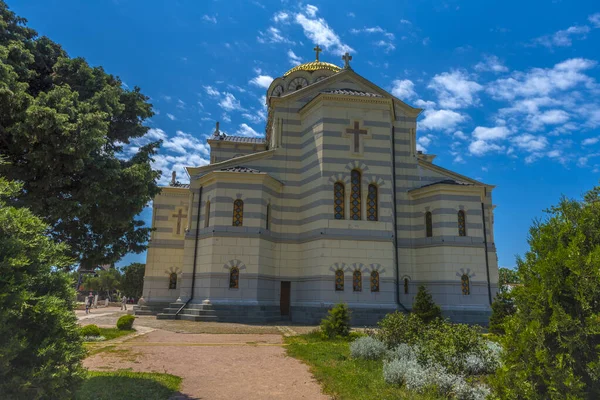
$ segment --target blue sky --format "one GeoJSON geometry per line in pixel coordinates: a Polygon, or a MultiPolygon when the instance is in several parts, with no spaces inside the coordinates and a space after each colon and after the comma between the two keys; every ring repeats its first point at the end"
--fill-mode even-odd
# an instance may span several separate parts
{"type": "MultiPolygon", "coordinates": [[[[320,59],[341,65],[341,53],[350,51],[354,70],[408,103],[425,109],[419,120],[419,145],[425,152],[439,155],[434,163],[497,186],[494,192],[496,242],[500,266],[515,266],[515,255],[527,251],[527,233],[533,219],[543,215],[542,210],[557,202],[561,194],[576,198],[599,182],[600,162],[600,5],[597,1],[343,1],[310,1],[304,4],[291,1],[151,1],[9,0],[9,7],[28,20],[31,27],[62,45],[71,56],[80,56],[121,78],[129,87],[138,86],[151,98],[156,114],[148,123],[151,137],[165,139],[156,163],[166,183],[173,168],[184,179],[183,166],[205,164],[208,157],[206,138],[212,132],[217,119],[226,133],[253,136],[264,133],[264,93],[272,77],[280,76],[296,63],[314,60],[314,43],[325,49],[320,59]]],[[[145,260],[144,254],[127,256],[120,264],[145,260]]],[[[148,221],[151,213],[145,211],[142,216],[148,221]]]]}

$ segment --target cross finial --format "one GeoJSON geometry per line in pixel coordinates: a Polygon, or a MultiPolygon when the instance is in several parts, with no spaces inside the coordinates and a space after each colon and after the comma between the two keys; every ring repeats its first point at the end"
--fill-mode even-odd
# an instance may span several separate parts
{"type": "Polygon", "coordinates": [[[342,59],[345,62],[344,69],[351,69],[350,65],[349,63],[351,59],[352,61],[352,57],[347,51],[342,58],[342,59]]]}
{"type": "Polygon", "coordinates": [[[320,45],[315,45],[317,46],[313,49],[316,53],[316,61],[319,61],[319,53],[323,51],[322,50],[319,46],[320,45]]]}
{"type": "Polygon", "coordinates": [[[176,182],[176,171],[172,171],[172,176],[171,185],[174,186],[176,182]]]}

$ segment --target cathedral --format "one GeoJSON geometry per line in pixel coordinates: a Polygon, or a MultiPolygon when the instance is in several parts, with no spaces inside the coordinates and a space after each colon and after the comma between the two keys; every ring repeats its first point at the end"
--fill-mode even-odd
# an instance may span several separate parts
{"type": "Polygon", "coordinates": [[[208,140],[211,149],[209,165],[187,167],[190,185],[172,180],[153,201],[152,236],[148,247],[143,298],[136,314],[157,314],[157,318],[258,323],[286,320],[296,323],[317,324],[334,304],[344,302],[350,307],[354,325],[372,325],[389,312],[410,310],[419,286],[425,285],[446,316],[457,322],[487,324],[492,300],[498,289],[498,269],[493,230],[494,226],[492,195],[493,187],[434,164],[435,156],[416,151],[417,118],[422,110],[410,106],[355,72],[350,66],[351,56],[343,56],[344,67],[320,61],[318,45],[316,60],[296,66],[274,80],[267,91],[268,113],[264,138],[228,136],[218,128],[208,140]]]}

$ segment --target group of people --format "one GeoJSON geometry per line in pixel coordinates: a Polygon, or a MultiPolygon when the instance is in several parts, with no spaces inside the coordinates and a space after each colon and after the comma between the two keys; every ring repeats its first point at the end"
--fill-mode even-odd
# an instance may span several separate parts
{"type": "MultiPolygon", "coordinates": [[[[94,307],[94,295],[90,292],[85,301],[85,313],[88,314],[91,312],[92,307],[94,307]]],[[[127,304],[129,301],[133,302],[133,298],[129,299],[124,295],[121,298],[121,310],[127,310],[127,304]]],[[[106,304],[104,305],[108,306],[108,299],[106,299],[106,304]]]]}

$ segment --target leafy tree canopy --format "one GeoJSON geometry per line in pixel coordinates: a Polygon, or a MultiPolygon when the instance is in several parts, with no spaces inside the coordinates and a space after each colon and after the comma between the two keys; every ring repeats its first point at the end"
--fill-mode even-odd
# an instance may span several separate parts
{"type": "Polygon", "coordinates": [[[143,288],[143,284],[145,272],[145,264],[139,263],[133,263],[123,268],[123,276],[121,288],[125,295],[125,296],[130,297],[139,298],[142,296],[143,288]]]}
{"type": "Polygon", "coordinates": [[[511,269],[503,267],[502,267],[500,268],[499,269],[499,285],[501,289],[501,290],[508,284],[515,284],[520,283],[520,280],[518,275],[518,271],[511,269]]]}
{"type": "Polygon", "coordinates": [[[531,227],[529,241],[530,249],[523,258],[517,259],[519,275],[522,285],[511,290],[516,310],[503,326],[506,332],[502,339],[505,349],[504,364],[493,381],[499,399],[600,399],[600,187],[596,187],[585,195],[582,201],[563,198],[558,205],[547,210],[547,218],[537,222],[531,227]]]}
{"type": "Polygon", "coordinates": [[[144,251],[150,228],[144,227],[143,221],[135,219],[147,202],[159,192],[156,182],[161,172],[152,170],[150,163],[160,143],[156,142],[141,146],[135,153],[123,152],[123,146],[145,135],[148,128],[142,125],[153,113],[147,98],[138,88],[126,90],[118,78],[108,74],[100,67],[90,67],[83,58],[70,58],[60,46],[46,37],[38,37],[36,32],[25,25],[26,20],[17,16],[0,0],[0,154],[4,155],[9,163],[0,167],[0,173],[12,181],[22,183],[22,188],[11,201],[14,206],[29,208],[50,226],[49,232],[57,242],[69,245],[69,256],[85,268],[115,262],[128,252],[144,251]]]}
{"type": "Polygon", "coordinates": [[[80,363],[84,353],[73,308],[75,294],[70,276],[61,269],[73,262],[66,255],[66,245],[54,243],[46,234],[47,226],[26,208],[16,208],[7,204],[7,200],[16,195],[21,189],[18,184],[10,183],[0,177],[0,399],[70,399],[83,376],[83,370],[80,363]]]}

